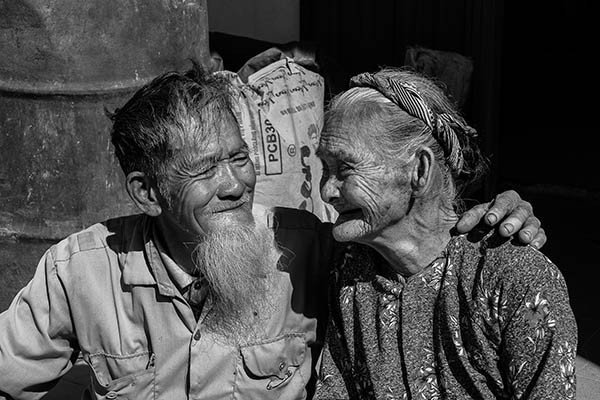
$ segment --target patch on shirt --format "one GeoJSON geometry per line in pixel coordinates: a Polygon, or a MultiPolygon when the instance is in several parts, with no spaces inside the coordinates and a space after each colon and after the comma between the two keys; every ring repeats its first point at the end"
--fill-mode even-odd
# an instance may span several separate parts
{"type": "Polygon", "coordinates": [[[77,239],[79,248],[80,251],[84,251],[93,249],[98,247],[94,234],[91,232],[84,232],[77,235],[77,239]]]}

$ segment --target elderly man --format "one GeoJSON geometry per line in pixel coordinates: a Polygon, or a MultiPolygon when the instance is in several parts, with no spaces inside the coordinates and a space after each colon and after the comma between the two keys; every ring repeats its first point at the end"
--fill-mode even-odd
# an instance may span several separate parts
{"type": "MultiPolygon", "coordinates": [[[[226,82],[195,68],[186,74],[166,73],[139,90],[114,116],[112,143],[126,178],[127,192],[143,214],[111,219],[74,234],[52,247],[44,255],[31,282],[16,297],[8,310],[0,315],[0,394],[18,399],[41,398],[72,366],[80,353],[92,371],[92,382],[85,394],[92,398],[165,399],[207,398],[274,399],[300,399],[312,396],[315,362],[321,349],[327,315],[327,275],[334,251],[331,227],[304,210],[253,208],[253,192],[256,178],[246,143],[242,142],[226,82]]],[[[516,206],[511,220],[517,230],[530,218],[524,228],[544,243],[545,237],[527,205],[513,191],[503,198],[516,206]]],[[[503,206],[494,211],[500,219],[511,207],[503,206]]],[[[469,228],[473,222],[462,221],[469,228]]]]}

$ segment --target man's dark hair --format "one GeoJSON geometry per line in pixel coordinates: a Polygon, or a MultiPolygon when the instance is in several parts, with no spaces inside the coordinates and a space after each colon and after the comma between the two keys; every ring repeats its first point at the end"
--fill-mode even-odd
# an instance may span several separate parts
{"type": "Polygon", "coordinates": [[[139,89],[127,103],[109,116],[113,122],[111,134],[111,141],[122,169],[126,175],[133,171],[139,171],[154,179],[162,175],[167,162],[173,155],[173,144],[192,133],[197,136],[196,140],[201,141],[211,132],[218,128],[220,123],[226,118],[234,118],[235,114],[233,110],[231,86],[225,78],[209,74],[197,63],[192,61],[193,67],[185,73],[175,72],[164,73],[139,89]]]}

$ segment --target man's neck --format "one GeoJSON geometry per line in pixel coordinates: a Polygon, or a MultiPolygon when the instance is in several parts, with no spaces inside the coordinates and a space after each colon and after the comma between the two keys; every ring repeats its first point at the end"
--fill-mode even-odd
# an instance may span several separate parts
{"type": "Polygon", "coordinates": [[[155,218],[156,224],[155,237],[160,243],[160,250],[162,254],[172,260],[189,275],[194,275],[195,267],[192,255],[197,243],[197,239],[193,238],[190,234],[174,226],[161,216],[155,218]]]}

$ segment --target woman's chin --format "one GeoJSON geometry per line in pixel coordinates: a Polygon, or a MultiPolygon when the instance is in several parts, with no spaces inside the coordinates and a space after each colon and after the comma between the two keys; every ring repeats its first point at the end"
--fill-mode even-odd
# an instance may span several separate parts
{"type": "Polygon", "coordinates": [[[335,223],[332,232],[334,239],[339,242],[344,242],[357,241],[364,235],[367,230],[367,225],[365,221],[361,219],[350,219],[343,221],[339,221],[339,219],[335,223]]]}

